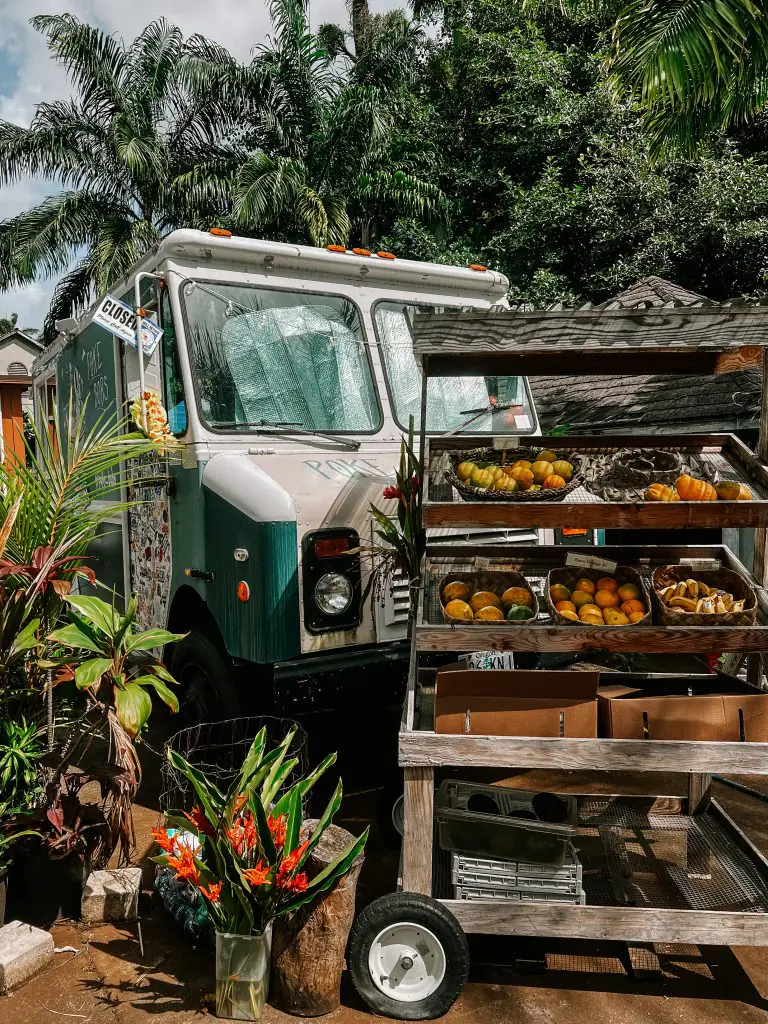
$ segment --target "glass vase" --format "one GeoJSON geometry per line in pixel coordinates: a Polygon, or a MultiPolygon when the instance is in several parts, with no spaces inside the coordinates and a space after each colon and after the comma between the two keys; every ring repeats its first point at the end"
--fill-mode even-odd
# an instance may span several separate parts
{"type": "Polygon", "coordinates": [[[216,932],[216,1016],[220,1018],[250,1021],[260,1020],[268,994],[271,956],[272,922],[259,934],[244,935],[216,932]]]}

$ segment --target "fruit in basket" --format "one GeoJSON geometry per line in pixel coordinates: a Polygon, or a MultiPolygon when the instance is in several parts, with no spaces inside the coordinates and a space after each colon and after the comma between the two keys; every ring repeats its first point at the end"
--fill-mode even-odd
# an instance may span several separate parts
{"type": "Polygon", "coordinates": [[[493,484],[494,478],[492,472],[489,470],[476,467],[472,472],[469,479],[472,485],[481,489],[487,489],[493,484]]]}
{"type": "Polygon", "coordinates": [[[602,618],[602,609],[594,603],[588,603],[579,608],[578,613],[581,618],[593,614],[599,614],[602,618]]]}
{"type": "Polygon", "coordinates": [[[582,578],[577,581],[573,591],[583,591],[593,596],[596,591],[596,586],[594,582],[587,578],[582,578]]]}
{"type": "Polygon", "coordinates": [[[556,462],[558,458],[557,454],[553,451],[549,450],[543,450],[538,453],[536,457],[536,461],[546,461],[552,463],[556,462]]]}
{"type": "Polygon", "coordinates": [[[477,467],[475,463],[471,461],[463,461],[456,467],[456,474],[461,481],[465,481],[469,479],[474,471],[477,467]]]}
{"type": "Polygon", "coordinates": [[[631,599],[621,604],[621,609],[627,616],[631,617],[632,614],[639,612],[641,615],[645,614],[645,607],[642,601],[635,599],[631,599]]]}
{"type": "Polygon", "coordinates": [[[553,472],[552,474],[545,479],[542,486],[546,489],[558,489],[563,488],[566,484],[564,478],[558,475],[553,472]]]}
{"type": "Polygon", "coordinates": [[[605,609],[619,606],[621,602],[619,595],[615,591],[607,590],[597,590],[594,596],[594,603],[600,608],[605,609]]]}
{"type": "Polygon", "coordinates": [[[558,612],[562,613],[565,611],[576,613],[576,606],[569,600],[564,600],[556,603],[555,607],[558,612]]]}
{"type": "Polygon", "coordinates": [[[557,602],[569,600],[571,599],[571,593],[565,585],[561,584],[553,584],[549,590],[549,596],[553,603],[557,604],[557,602]]]}
{"type": "Polygon", "coordinates": [[[646,501],[667,502],[680,502],[680,496],[675,488],[661,483],[653,483],[648,488],[645,495],[646,501]]]}
{"type": "Polygon", "coordinates": [[[633,611],[628,614],[629,621],[632,625],[643,620],[645,616],[645,612],[637,611],[633,611]]]}
{"type": "Polygon", "coordinates": [[[722,614],[743,611],[746,600],[734,600],[734,596],[730,593],[696,580],[688,579],[657,590],[657,595],[664,604],[680,611],[701,614],[722,614]]]}
{"type": "Polygon", "coordinates": [[[532,484],[528,489],[529,491],[534,492],[539,491],[542,489],[542,485],[536,484],[532,484]]]}
{"type": "Polygon", "coordinates": [[[470,605],[474,613],[485,607],[492,605],[501,608],[501,602],[499,598],[495,593],[488,591],[476,591],[470,599],[470,605]]]}
{"type": "Polygon", "coordinates": [[[543,484],[547,478],[554,473],[553,464],[544,460],[541,460],[534,463],[531,468],[534,482],[539,484],[543,484]]]}
{"type": "Polygon", "coordinates": [[[604,625],[604,621],[603,616],[599,609],[596,611],[588,611],[585,613],[580,612],[579,615],[580,622],[584,624],[599,625],[604,625]]]}
{"type": "Polygon", "coordinates": [[[475,621],[481,620],[484,621],[504,621],[504,612],[498,607],[494,605],[488,605],[478,610],[474,616],[475,621]]]}
{"type": "Polygon", "coordinates": [[[494,480],[491,489],[498,492],[504,492],[511,493],[517,490],[517,482],[513,479],[502,474],[502,476],[494,480]]]}
{"type": "Polygon", "coordinates": [[[560,615],[565,618],[571,621],[579,622],[581,621],[578,614],[574,611],[570,611],[566,609],[567,610],[560,611],[560,615]]]}
{"type": "Polygon", "coordinates": [[[596,591],[606,590],[609,591],[617,591],[618,587],[618,583],[614,577],[601,577],[596,584],[596,591]]]}
{"type": "Polygon", "coordinates": [[[717,493],[714,487],[706,481],[695,478],[685,474],[676,479],[675,486],[680,497],[684,501],[713,501],[717,500],[717,493]]]}
{"type": "Polygon", "coordinates": [[[742,484],[736,481],[722,480],[715,487],[718,499],[723,500],[752,500],[752,494],[749,488],[742,484]]]}
{"type": "Polygon", "coordinates": [[[471,589],[469,585],[462,581],[452,581],[445,585],[443,589],[443,597],[446,602],[455,600],[466,601],[469,597],[471,593],[471,589]]]}
{"type": "Polygon", "coordinates": [[[531,469],[523,466],[515,466],[513,469],[512,478],[517,481],[519,487],[524,490],[528,489],[534,481],[531,469]]]}
{"type": "Polygon", "coordinates": [[[614,607],[604,608],[603,616],[605,624],[616,626],[625,625],[629,624],[629,618],[618,608],[614,607]]]}
{"type": "Polygon", "coordinates": [[[517,460],[513,465],[513,470],[516,469],[521,468],[530,470],[532,467],[532,463],[528,460],[517,460]]]}
{"type": "Polygon", "coordinates": [[[630,583],[626,583],[619,586],[617,593],[622,603],[631,600],[637,600],[641,599],[641,590],[634,584],[630,583]]]}
{"type": "Polygon", "coordinates": [[[474,617],[473,611],[469,604],[462,600],[452,600],[447,603],[445,607],[445,613],[449,618],[464,621],[471,621],[474,617]]]}
{"type": "Polygon", "coordinates": [[[571,480],[574,472],[574,468],[572,464],[566,460],[562,459],[558,459],[553,464],[553,470],[555,474],[563,478],[567,482],[571,480]]]}
{"type": "Polygon", "coordinates": [[[526,588],[514,586],[506,589],[502,595],[501,602],[505,608],[515,605],[523,605],[532,607],[533,603],[533,599],[531,594],[526,588]]]}
{"type": "Polygon", "coordinates": [[[520,621],[525,621],[534,617],[535,613],[533,609],[525,605],[513,605],[507,610],[506,615],[507,621],[513,622],[520,621]]]}
{"type": "Polygon", "coordinates": [[[591,594],[586,591],[580,590],[574,590],[569,599],[574,603],[578,611],[585,605],[593,603],[591,594]]]}

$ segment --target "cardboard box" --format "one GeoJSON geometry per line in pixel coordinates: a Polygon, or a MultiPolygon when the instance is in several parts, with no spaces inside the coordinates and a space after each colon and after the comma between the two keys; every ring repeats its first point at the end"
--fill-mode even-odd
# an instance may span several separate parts
{"type": "Polygon", "coordinates": [[[437,671],[435,699],[435,729],[436,733],[509,736],[556,736],[593,738],[597,736],[597,699],[598,673],[571,671],[537,671],[471,670],[459,665],[448,665],[437,671]]]}
{"type": "Polygon", "coordinates": [[[681,679],[634,681],[601,685],[598,692],[600,736],[627,739],[768,742],[768,695],[725,675],[681,679]]]}

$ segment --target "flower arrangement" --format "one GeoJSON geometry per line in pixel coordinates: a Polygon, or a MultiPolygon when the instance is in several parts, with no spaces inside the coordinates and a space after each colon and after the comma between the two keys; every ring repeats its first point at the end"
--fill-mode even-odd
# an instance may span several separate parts
{"type": "Polygon", "coordinates": [[[153,860],[173,870],[177,878],[188,881],[201,892],[217,931],[246,936],[263,932],[273,919],[292,912],[331,887],[347,871],[365,847],[368,829],[319,874],[311,878],[306,869],[306,861],[330,824],[341,803],[342,785],[341,780],[311,836],[301,837],[304,798],[324,772],[335,762],[336,754],[328,756],[316,770],[284,791],[283,787],[298,763],[298,758],[287,756],[296,731],[292,729],[278,747],[266,753],[266,729],[262,729],[254,740],[240,772],[225,795],[202,772],[173,750],[168,753],[169,762],[190,781],[200,802],[190,813],[166,815],[165,826],[154,830],[153,837],[163,852],[153,860]]]}

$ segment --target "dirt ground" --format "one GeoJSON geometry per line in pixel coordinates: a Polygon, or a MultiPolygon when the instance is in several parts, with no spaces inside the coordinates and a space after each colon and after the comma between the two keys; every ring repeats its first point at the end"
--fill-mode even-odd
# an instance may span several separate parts
{"type": "MultiPolygon", "coordinates": [[[[640,981],[629,972],[625,947],[615,943],[559,942],[477,936],[471,939],[472,967],[469,985],[445,1019],[451,1023],[542,1024],[576,1021],[621,1024],[669,1024],[677,1020],[702,1024],[748,1024],[768,1021],[768,965],[763,949],[711,947],[657,947],[662,970],[652,981],[640,981]]],[[[144,952],[141,956],[136,926],[87,928],[71,922],[56,923],[52,932],[59,952],[47,969],[9,997],[0,997],[0,1024],[190,1024],[210,1016],[214,966],[212,950],[192,947],[179,933],[147,885],[141,908],[144,952]]],[[[755,843],[768,854],[768,805],[715,783],[715,796],[755,843]]],[[[362,903],[394,888],[398,853],[385,847],[374,830],[359,888],[362,903]]],[[[145,867],[148,884],[154,867],[146,858],[149,848],[149,830],[158,820],[156,797],[150,785],[136,811],[138,859],[145,867]]],[[[345,799],[339,823],[356,832],[369,820],[375,794],[366,791],[345,799]]],[[[345,978],[340,1009],[325,1019],[334,1024],[356,1024],[372,1019],[345,978]]],[[[611,780],[602,775],[586,782],[560,775],[558,788],[611,792],[611,780]]],[[[520,774],[516,784],[533,788],[554,784],[540,773],[520,774]]],[[[656,780],[652,791],[666,795],[679,792],[680,777],[656,780]]],[[[270,1007],[265,1011],[264,1024],[278,1024],[295,1020],[270,1007]]],[[[740,780],[768,792],[768,781],[740,780]]]]}

